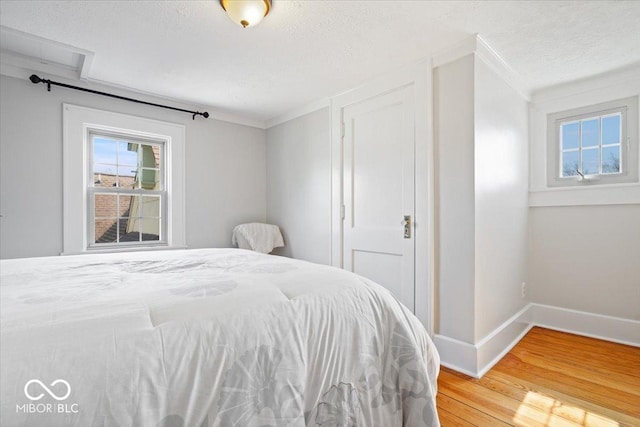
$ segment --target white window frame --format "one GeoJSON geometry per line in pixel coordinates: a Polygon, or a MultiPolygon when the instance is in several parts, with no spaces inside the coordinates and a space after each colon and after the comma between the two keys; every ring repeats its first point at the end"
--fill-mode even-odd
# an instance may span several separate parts
{"type": "Polygon", "coordinates": [[[632,97],[554,113],[547,116],[547,187],[576,187],[586,185],[596,185],[619,184],[638,182],[638,97],[632,97]],[[579,155],[578,159],[580,174],[572,176],[562,176],[562,161],[563,153],[571,150],[562,150],[562,125],[586,120],[592,118],[601,118],[619,114],[621,118],[620,165],[620,173],[602,173],[602,127],[600,127],[599,143],[597,148],[600,154],[599,174],[582,175],[582,138],[579,136],[579,147],[572,151],[578,151],[579,155]]]}
{"type": "Polygon", "coordinates": [[[87,236],[88,250],[123,247],[166,246],[166,182],[165,147],[169,141],[165,138],[161,139],[145,139],[129,134],[109,132],[90,129],[87,138],[87,160],[86,164],[88,201],[87,212],[87,236]],[[113,188],[97,187],[92,182],[94,175],[93,142],[95,137],[100,137],[123,140],[138,144],[141,151],[143,145],[160,146],[160,190],[132,189],[123,190],[120,186],[113,188]],[[123,194],[143,196],[156,196],[160,198],[159,227],[159,240],[149,241],[132,241],[105,243],[97,243],[95,233],[95,194],[112,194],[116,195],[123,194]]]}
{"type": "Polygon", "coordinates": [[[626,172],[625,164],[628,156],[623,156],[622,148],[626,139],[625,137],[626,129],[626,107],[603,112],[600,112],[596,115],[589,114],[580,116],[573,118],[557,121],[558,143],[558,147],[560,151],[559,171],[558,171],[560,179],[589,179],[588,175],[620,175],[626,172]],[[589,174],[579,167],[577,170],[577,176],[573,175],[563,176],[563,158],[565,153],[578,152],[578,165],[582,165],[583,155],[583,151],[592,151],[598,149],[599,159],[598,172],[594,174],[589,174]],[[620,137],[619,141],[614,144],[603,144],[602,139],[602,122],[604,119],[619,116],[619,126],[618,133],[620,137]],[[582,122],[594,120],[595,119],[599,120],[599,140],[597,146],[584,147],[582,135],[582,122]],[[618,147],[618,156],[620,163],[618,172],[602,172],[602,152],[604,148],[618,147]],[[578,148],[563,149],[563,136],[562,127],[570,124],[578,124],[578,148]]]}
{"type": "Polygon", "coordinates": [[[63,104],[63,255],[106,252],[118,252],[135,250],[174,249],[186,247],[185,208],[185,126],[156,120],[68,104],[63,104]],[[93,234],[89,232],[90,196],[89,188],[90,184],[87,168],[91,154],[91,145],[89,139],[91,133],[125,135],[138,139],[164,142],[164,175],[166,194],[165,219],[165,235],[162,241],[149,241],[142,244],[128,245],[121,244],[102,247],[91,246],[93,234]]]}

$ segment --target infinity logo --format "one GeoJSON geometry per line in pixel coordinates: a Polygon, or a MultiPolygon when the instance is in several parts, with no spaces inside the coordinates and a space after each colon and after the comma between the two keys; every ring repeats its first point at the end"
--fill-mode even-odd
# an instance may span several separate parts
{"type": "Polygon", "coordinates": [[[35,383],[39,384],[50,396],[56,400],[60,401],[65,399],[69,397],[71,390],[69,383],[66,381],[61,379],[57,379],[49,385],[52,387],[59,383],[66,385],[67,391],[65,395],[61,397],[52,392],[47,386],[37,379],[30,379],[25,385],[24,390],[25,396],[31,400],[36,401],[41,399],[45,395],[42,393],[37,396],[33,396],[29,394],[28,388],[30,384],[35,383]]]}

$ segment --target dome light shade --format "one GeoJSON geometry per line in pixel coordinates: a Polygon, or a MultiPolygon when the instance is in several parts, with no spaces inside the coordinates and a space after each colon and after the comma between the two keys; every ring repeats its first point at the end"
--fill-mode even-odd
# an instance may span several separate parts
{"type": "Polygon", "coordinates": [[[257,25],[268,14],[271,7],[271,0],[219,0],[223,8],[227,13],[232,21],[245,28],[257,25]]]}

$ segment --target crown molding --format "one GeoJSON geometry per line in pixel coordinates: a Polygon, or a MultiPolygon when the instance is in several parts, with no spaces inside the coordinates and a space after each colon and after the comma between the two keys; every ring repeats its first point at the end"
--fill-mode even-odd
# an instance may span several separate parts
{"type": "Polygon", "coordinates": [[[382,86],[386,87],[390,81],[394,79],[403,82],[411,80],[413,75],[416,71],[423,72],[424,67],[430,67],[430,57],[424,57],[417,60],[402,65],[394,70],[375,77],[359,84],[344,91],[332,94],[331,96],[322,98],[298,108],[291,110],[286,113],[267,120],[266,127],[268,129],[274,126],[327,107],[331,107],[332,102],[343,97],[347,97],[364,87],[382,86]]]}
{"type": "Polygon", "coordinates": [[[62,63],[51,60],[46,60],[7,49],[0,50],[0,74],[19,79],[26,79],[32,74],[43,74],[48,78],[57,78],[65,80],[70,84],[91,85],[97,85],[106,90],[114,90],[124,92],[123,96],[135,94],[179,105],[189,109],[206,110],[210,113],[210,117],[217,120],[266,130],[265,121],[252,119],[239,115],[219,110],[211,106],[192,103],[187,100],[169,97],[89,77],[92,63],[95,56],[94,52],[40,37],[4,26],[0,26],[0,32],[3,38],[13,39],[17,50],[35,45],[59,53],[70,54],[78,60],[73,63],[62,63]]]}
{"type": "Polygon", "coordinates": [[[457,60],[465,56],[473,54],[484,62],[527,101],[531,101],[531,88],[513,68],[478,34],[475,34],[454,45],[433,55],[432,63],[434,68],[444,65],[457,60]]]}
{"type": "Polygon", "coordinates": [[[327,98],[322,98],[310,103],[295,109],[289,111],[281,115],[272,118],[266,121],[265,126],[265,130],[270,128],[294,119],[311,113],[324,108],[330,107],[330,98],[326,97],[327,98]]]}
{"type": "Polygon", "coordinates": [[[560,84],[542,88],[533,92],[532,99],[532,104],[540,104],[593,91],[596,90],[610,88],[616,85],[633,83],[636,87],[640,85],[640,61],[627,66],[584,78],[560,84]]]}
{"type": "Polygon", "coordinates": [[[151,98],[151,102],[167,102],[176,105],[181,108],[200,110],[209,112],[210,118],[220,121],[261,129],[266,129],[264,121],[251,119],[238,115],[217,110],[209,106],[189,103],[184,100],[164,96],[128,87],[94,79],[80,79],[77,74],[72,70],[66,70],[63,68],[58,68],[52,73],[46,72],[28,67],[28,63],[23,67],[4,62],[5,55],[2,55],[0,65],[0,74],[6,76],[22,80],[27,80],[30,75],[36,73],[45,74],[47,78],[58,78],[64,83],[86,86],[91,85],[93,89],[98,89],[106,91],[115,90],[118,94],[123,96],[140,95],[147,99],[151,98]]]}
{"type": "Polygon", "coordinates": [[[457,60],[465,56],[472,54],[476,52],[478,35],[476,34],[464,39],[457,43],[437,52],[432,55],[432,64],[433,68],[438,67],[457,60]]]}
{"type": "Polygon", "coordinates": [[[481,36],[477,35],[475,37],[476,44],[475,51],[476,56],[480,58],[496,72],[504,81],[521,95],[526,101],[530,101],[532,96],[530,87],[524,80],[481,36]]]}
{"type": "Polygon", "coordinates": [[[159,95],[155,93],[145,91],[96,79],[91,79],[87,82],[97,84],[105,88],[117,89],[124,92],[133,93],[178,105],[187,109],[194,109],[200,111],[208,111],[211,118],[220,121],[252,127],[265,130],[265,125],[264,121],[251,119],[238,115],[218,110],[216,108],[203,104],[191,103],[185,100],[166,96],[159,95]]]}
{"type": "Polygon", "coordinates": [[[208,105],[192,103],[186,100],[165,96],[159,95],[155,93],[145,91],[96,79],[90,79],[89,82],[98,84],[106,88],[111,88],[126,92],[133,93],[152,98],[179,105],[187,109],[194,109],[200,111],[208,111],[211,118],[221,121],[265,130],[265,121],[252,119],[239,115],[222,111],[208,105]]]}

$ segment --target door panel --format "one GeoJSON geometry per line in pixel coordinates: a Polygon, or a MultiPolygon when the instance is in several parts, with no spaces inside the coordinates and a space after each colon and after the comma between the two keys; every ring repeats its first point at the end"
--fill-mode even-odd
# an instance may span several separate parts
{"type": "Polygon", "coordinates": [[[353,270],[364,277],[373,278],[379,284],[390,290],[395,295],[402,295],[401,282],[397,279],[402,276],[402,257],[399,255],[391,254],[387,252],[372,252],[357,250],[353,250],[353,270]]]}
{"type": "Polygon", "coordinates": [[[413,93],[411,85],[373,97],[343,108],[344,135],[343,142],[343,172],[345,216],[343,231],[343,264],[344,268],[369,278],[388,288],[402,302],[413,311],[414,307],[414,238],[404,238],[403,217],[407,215],[414,217],[414,152],[415,146],[413,93]]]}
{"type": "Polygon", "coordinates": [[[358,227],[393,227],[398,225],[398,219],[402,214],[402,176],[396,172],[402,168],[402,151],[393,144],[397,139],[396,130],[392,124],[400,123],[402,119],[402,104],[394,105],[384,105],[382,108],[364,112],[351,119],[353,151],[351,164],[353,176],[353,226],[358,227]]]}

